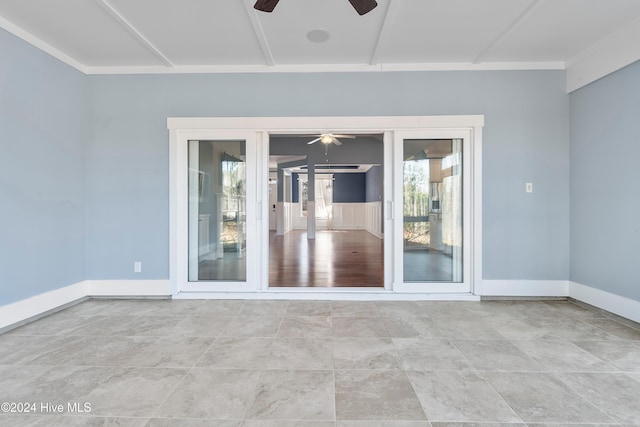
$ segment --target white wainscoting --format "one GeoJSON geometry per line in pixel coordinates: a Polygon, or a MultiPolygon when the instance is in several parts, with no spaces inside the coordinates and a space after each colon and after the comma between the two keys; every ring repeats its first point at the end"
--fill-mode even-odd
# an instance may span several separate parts
{"type": "Polygon", "coordinates": [[[301,207],[300,203],[291,203],[291,225],[292,229],[298,230],[307,228],[307,216],[301,216],[301,207]]]}
{"type": "MultiPolygon", "coordinates": [[[[379,238],[383,238],[382,227],[382,221],[381,202],[370,202],[366,203],[333,203],[332,208],[333,215],[330,228],[337,230],[366,230],[379,238]]],[[[287,203],[288,207],[285,211],[289,213],[288,220],[284,224],[290,224],[290,228],[284,228],[288,231],[292,229],[300,230],[307,228],[307,218],[300,215],[300,203],[287,203]]]]}
{"type": "Polygon", "coordinates": [[[338,230],[356,230],[365,229],[366,225],[365,216],[366,209],[364,203],[333,203],[333,209],[332,228],[338,230]]]}
{"type": "Polygon", "coordinates": [[[333,222],[332,220],[333,229],[342,230],[365,230],[373,234],[378,238],[382,238],[382,227],[381,202],[369,202],[365,203],[333,203],[333,222]]]}
{"type": "Polygon", "coordinates": [[[383,221],[382,214],[382,202],[369,202],[365,204],[365,229],[372,234],[381,239],[383,238],[383,232],[382,225],[383,221]]]}
{"type": "Polygon", "coordinates": [[[284,232],[285,234],[290,231],[291,231],[293,226],[292,221],[293,216],[292,213],[292,206],[293,204],[288,202],[284,202],[283,205],[283,214],[284,232]]]}

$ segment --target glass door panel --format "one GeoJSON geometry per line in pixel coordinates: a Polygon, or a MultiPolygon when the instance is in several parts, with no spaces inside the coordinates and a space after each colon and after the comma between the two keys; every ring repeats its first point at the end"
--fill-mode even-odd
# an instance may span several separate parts
{"type": "Polygon", "coordinates": [[[400,205],[397,209],[396,242],[396,252],[402,255],[396,264],[396,288],[433,292],[458,292],[470,290],[468,268],[464,265],[468,258],[468,236],[470,225],[464,221],[470,216],[464,199],[465,187],[468,183],[465,161],[465,138],[445,138],[403,134],[396,138],[395,150],[397,177],[396,197],[400,205]]]}
{"type": "Polygon", "coordinates": [[[246,140],[235,141],[202,140],[189,142],[188,163],[189,173],[188,188],[189,200],[188,227],[189,242],[188,281],[193,282],[212,281],[235,282],[243,282],[247,280],[246,258],[247,238],[247,195],[246,140]]]}
{"type": "Polygon", "coordinates": [[[405,282],[462,282],[462,267],[462,161],[460,140],[420,140],[408,139],[403,141],[403,266],[405,282]]]}

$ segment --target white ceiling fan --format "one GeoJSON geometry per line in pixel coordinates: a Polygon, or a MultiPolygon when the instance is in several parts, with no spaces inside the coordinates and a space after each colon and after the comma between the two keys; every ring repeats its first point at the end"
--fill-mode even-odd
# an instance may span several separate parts
{"type": "Polygon", "coordinates": [[[307,143],[309,145],[319,141],[326,145],[333,143],[338,146],[343,144],[338,138],[348,138],[350,139],[357,138],[353,135],[345,135],[329,133],[323,133],[312,136],[317,136],[317,138],[307,143]]]}

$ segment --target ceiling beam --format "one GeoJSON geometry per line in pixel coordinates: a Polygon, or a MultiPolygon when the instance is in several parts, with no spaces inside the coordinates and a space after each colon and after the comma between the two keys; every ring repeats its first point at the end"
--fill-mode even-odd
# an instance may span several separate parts
{"type": "Polygon", "coordinates": [[[516,31],[533,13],[537,9],[548,0],[534,0],[513,22],[486,47],[477,55],[473,61],[474,64],[482,62],[487,55],[516,31]]]}
{"type": "Polygon", "coordinates": [[[164,55],[161,51],[138,30],[112,5],[106,0],[95,0],[99,6],[126,30],[137,39],[140,43],[163,63],[167,66],[174,67],[174,65],[171,60],[164,55]]]}
{"type": "Polygon", "coordinates": [[[77,60],[73,58],[59,49],[51,45],[29,32],[0,16],[0,27],[10,33],[57,59],[75,69],[85,74],[88,74],[88,68],[77,60]]]}
{"type": "Polygon", "coordinates": [[[261,49],[267,66],[274,66],[275,62],[267,39],[257,13],[258,13],[253,7],[252,0],[244,0],[243,2],[248,16],[254,31],[254,33],[261,49]]]}
{"type": "Polygon", "coordinates": [[[399,1],[389,0],[382,26],[381,26],[376,43],[375,47],[370,60],[370,65],[378,65],[380,57],[381,47],[384,41],[385,41],[390,30],[389,29],[390,24],[395,14],[398,7],[399,1]]]}
{"type": "Polygon", "coordinates": [[[640,38],[640,18],[637,18],[576,55],[566,62],[567,93],[569,93],[620,69],[640,59],[640,47],[637,42],[640,38]]]}

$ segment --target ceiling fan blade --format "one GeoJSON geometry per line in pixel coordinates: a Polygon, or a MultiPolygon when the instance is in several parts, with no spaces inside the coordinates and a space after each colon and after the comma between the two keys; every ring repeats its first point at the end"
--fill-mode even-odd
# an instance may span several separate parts
{"type": "Polygon", "coordinates": [[[374,9],[379,4],[374,0],[348,0],[357,12],[361,16],[369,12],[374,9]]]}
{"type": "Polygon", "coordinates": [[[254,6],[254,9],[264,12],[268,12],[269,13],[273,11],[277,5],[279,1],[280,0],[257,0],[254,6]]]}
{"type": "Polygon", "coordinates": [[[332,136],[332,139],[334,144],[339,146],[343,144],[336,138],[334,137],[336,136],[332,136]]]}
{"type": "Polygon", "coordinates": [[[353,139],[357,137],[354,135],[350,135],[334,134],[330,134],[334,137],[344,138],[348,138],[353,139]]]}
{"type": "Polygon", "coordinates": [[[309,145],[321,140],[321,138],[317,138],[307,143],[309,145]]]}

